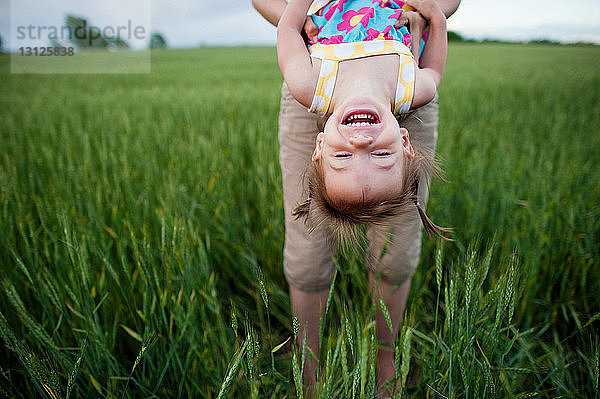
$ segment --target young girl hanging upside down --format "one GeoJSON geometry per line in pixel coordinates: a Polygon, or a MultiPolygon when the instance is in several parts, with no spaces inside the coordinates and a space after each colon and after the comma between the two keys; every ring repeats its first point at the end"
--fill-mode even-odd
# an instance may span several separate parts
{"type": "Polygon", "coordinates": [[[327,219],[338,233],[346,232],[354,226],[365,223],[377,224],[416,207],[428,234],[441,235],[440,228],[430,222],[416,197],[419,177],[431,172],[433,163],[430,157],[411,144],[408,131],[400,126],[398,118],[433,100],[442,77],[447,51],[446,18],[435,0],[353,0],[319,1],[303,0],[290,0],[278,25],[277,51],[280,68],[291,94],[310,111],[327,117],[323,131],[317,135],[312,168],[308,175],[308,198],[294,210],[296,217],[312,216],[319,224],[327,219]],[[394,28],[395,24],[403,10],[413,7],[428,21],[429,33],[418,63],[413,55],[418,49],[411,49],[411,39],[406,28],[394,28]],[[307,46],[302,35],[308,13],[317,27],[319,32],[307,46]]]}
{"type": "MultiPolygon", "coordinates": [[[[253,0],[254,7],[272,24],[278,27],[278,54],[286,82],[283,86],[279,122],[279,137],[285,212],[284,272],[289,285],[292,309],[299,321],[298,347],[303,348],[303,336],[310,351],[303,366],[307,394],[314,392],[319,368],[319,326],[336,268],[333,261],[336,250],[328,241],[331,226],[344,233],[357,224],[367,224],[368,251],[369,283],[373,300],[385,302],[392,324],[391,331],[382,312],[376,312],[376,332],[378,343],[376,368],[378,397],[388,397],[400,387],[396,379],[394,343],[399,332],[412,276],[418,264],[421,245],[420,223],[424,222],[427,233],[439,233],[436,226],[430,223],[423,210],[428,198],[428,186],[437,137],[438,107],[437,97],[401,121],[412,132],[412,143],[397,121],[397,113],[405,112],[406,102],[410,97],[410,111],[434,94],[421,97],[421,89],[439,84],[446,54],[445,21],[440,19],[435,5],[428,2],[408,2],[429,17],[429,42],[420,55],[420,69],[430,75],[422,80],[415,61],[411,60],[416,81],[407,87],[412,90],[402,105],[404,82],[410,82],[410,67],[400,70],[401,61],[412,55],[419,61],[419,45],[426,22],[420,12],[399,10],[406,4],[399,0],[378,0],[356,1],[323,0],[309,9],[308,0],[253,0]],[[383,44],[389,50],[391,40],[394,51],[356,58],[332,60],[331,52],[350,35],[355,35],[351,42],[367,41],[367,51],[383,44]],[[317,98],[314,109],[330,117],[324,130],[324,118],[305,110],[311,106],[318,85],[322,58],[328,58],[319,91],[328,94],[329,100],[317,98]],[[301,29],[312,43],[308,49],[301,37],[301,29]],[[288,89],[288,84],[301,103],[295,101],[288,89]],[[310,224],[296,218],[302,219],[310,214],[310,224]],[[404,25],[409,21],[411,37],[404,25]],[[319,131],[316,148],[312,145],[319,131]],[[399,79],[403,88],[397,90],[399,79]]],[[[436,0],[448,18],[456,11],[461,0],[436,0]]]]}

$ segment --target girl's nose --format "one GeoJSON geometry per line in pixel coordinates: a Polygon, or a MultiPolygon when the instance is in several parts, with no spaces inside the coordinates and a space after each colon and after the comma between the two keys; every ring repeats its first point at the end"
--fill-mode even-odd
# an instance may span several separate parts
{"type": "Polygon", "coordinates": [[[372,136],[364,135],[359,133],[351,136],[349,138],[349,143],[355,147],[360,148],[365,147],[369,145],[373,142],[373,138],[372,136]]]}

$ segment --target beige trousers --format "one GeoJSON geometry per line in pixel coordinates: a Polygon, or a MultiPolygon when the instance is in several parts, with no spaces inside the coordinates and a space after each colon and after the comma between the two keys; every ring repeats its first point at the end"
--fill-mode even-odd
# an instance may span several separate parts
{"type": "MultiPolygon", "coordinates": [[[[285,219],[284,272],[289,284],[298,290],[306,292],[321,291],[329,287],[335,272],[333,260],[335,249],[331,247],[325,227],[308,232],[307,225],[301,220],[295,220],[291,214],[293,209],[304,200],[305,194],[303,176],[311,160],[317,134],[322,128],[324,120],[311,113],[294,99],[284,83],[282,90],[279,120],[280,163],[282,171],[285,219]]],[[[414,211],[400,217],[393,224],[390,231],[378,231],[374,228],[369,228],[367,235],[369,242],[368,252],[379,260],[373,266],[375,272],[380,274],[385,282],[392,284],[401,284],[413,275],[419,261],[422,235],[420,218],[415,207],[414,211]]],[[[437,96],[432,102],[414,112],[401,124],[407,128],[414,146],[420,145],[434,152],[437,138],[438,105],[437,96]]],[[[420,203],[425,206],[427,201],[429,182],[421,178],[418,195],[420,203]]]]}

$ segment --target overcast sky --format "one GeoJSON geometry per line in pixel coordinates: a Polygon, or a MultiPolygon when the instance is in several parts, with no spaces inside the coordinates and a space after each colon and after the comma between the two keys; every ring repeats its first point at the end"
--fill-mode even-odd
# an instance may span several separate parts
{"type": "MultiPolygon", "coordinates": [[[[226,2],[219,0],[137,0],[133,1],[113,0],[0,0],[0,34],[4,46],[15,50],[24,45],[47,45],[49,29],[39,31],[39,27],[61,27],[64,23],[65,15],[72,14],[86,17],[91,24],[101,29],[106,28],[130,25],[143,27],[146,34],[139,41],[129,32],[129,42],[136,48],[146,47],[151,31],[162,33],[171,47],[195,47],[201,45],[270,45],[275,43],[275,28],[270,25],[252,8],[251,0],[233,0],[226,2]],[[27,26],[34,26],[33,30],[27,31],[27,26]],[[47,36],[40,39],[38,33],[47,36]]],[[[505,7],[507,2],[487,0],[463,0],[458,11],[449,21],[449,28],[468,38],[480,39],[487,38],[513,40],[550,39],[564,42],[585,41],[600,43],[600,0],[573,0],[569,2],[554,0],[532,0],[513,3],[514,7],[505,7]],[[567,10],[563,7],[567,4],[571,7],[567,10]]]]}

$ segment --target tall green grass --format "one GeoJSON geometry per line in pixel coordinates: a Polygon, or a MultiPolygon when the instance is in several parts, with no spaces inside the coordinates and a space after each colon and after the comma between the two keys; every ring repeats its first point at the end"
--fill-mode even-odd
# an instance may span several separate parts
{"type": "MultiPolygon", "coordinates": [[[[302,396],[302,358],[311,355],[292,345],[298,330],[291,313],[282,269],[283,221],[281,182],[278,160],[277,117],[281,81],[273,48],[206,49],[153,52],[151,75],[0,75],[0,263],[0,394],[10,397],[227,397],[276,398],[302,396]]],[[[599,48],[580,47],[452,44],[440,94],[439,154],[449,182],[433,182],[428,211],[434,221],[455,227],[455,243],[426,242],[410,294],[403,329],[396,345],[398,376],[408,397],[599,397],[598,380],[600,309],[600,172],[600,111],[599,48]]],[[[338,270],[322,325],[321,366],[317,395],[323,398],[371,397],[375,389],[373,316],[379,305],[371,302],[362,260],[349,256],[338,260],[338,270]]],[[[0,58],[6,71],[7,56],[0,58]]]]}

